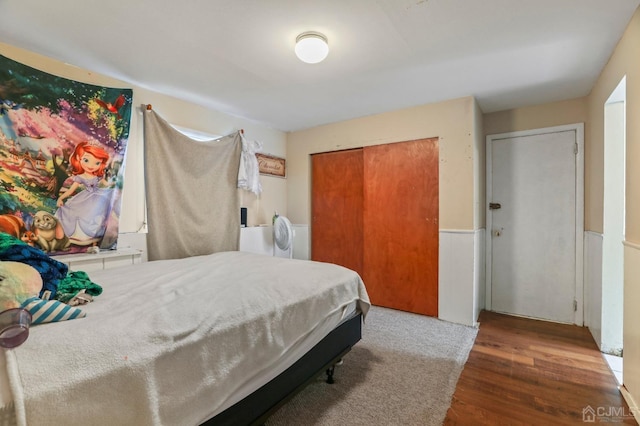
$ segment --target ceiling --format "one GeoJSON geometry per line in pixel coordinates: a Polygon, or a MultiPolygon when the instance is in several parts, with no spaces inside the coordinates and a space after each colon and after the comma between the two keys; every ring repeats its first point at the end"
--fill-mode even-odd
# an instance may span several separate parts
{"type": "Polygon", "coordinates": [[[0,0],[0,41],[136,85],[286,131],[298,130],[338,121],[465,96],[475,96],[484,113],[584,96],[588,94],[619,40],[640,0],[187,0],[183,1],[153,0],[108,1],[100,0],[0,0]],[[304,64],[293,53],[296,35],[306,31],[319,31],[328,37],[330,48],[328,59],[318,64],[304,64]]]}

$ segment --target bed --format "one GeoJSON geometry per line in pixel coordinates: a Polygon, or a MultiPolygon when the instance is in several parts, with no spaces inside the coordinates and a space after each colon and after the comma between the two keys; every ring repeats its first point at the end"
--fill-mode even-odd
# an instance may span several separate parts
{"type": "Polygon", "coordinates": [[[359,276],[349,269],[326,263],[278,258],[242,252],[223,252],[177,260],[156,261],[91,273],[91,279],[103,287],[103,294],[84,307],[86,318],[34,326],[27,341],[18,348],[2,351],[6,377],[0,377],[0,397],[5,409],[15,413],[17,424],[168,425],[260,424],[294,392],[319,373],[328,370],[330,380],[333,365],[361,338],[361,323],[370,306],[365,286],[359,276]]]}

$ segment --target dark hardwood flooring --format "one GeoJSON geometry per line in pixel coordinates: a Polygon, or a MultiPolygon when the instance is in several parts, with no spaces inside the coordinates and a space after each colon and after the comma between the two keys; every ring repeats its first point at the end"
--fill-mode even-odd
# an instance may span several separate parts
{"type": "Polygon", "coordinates": [[[622,424],[637,424],[617,387],[616,379],[603,358],[587,328],[522,318],[483,311],[479,317],[480,326],[477,338],[459,380],[444,425],[550,425],[583,424],[592,420],[597,423],[622,424]]]}

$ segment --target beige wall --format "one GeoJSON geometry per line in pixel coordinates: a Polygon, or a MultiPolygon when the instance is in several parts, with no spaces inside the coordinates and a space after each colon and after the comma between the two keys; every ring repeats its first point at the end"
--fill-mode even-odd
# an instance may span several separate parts
{"type": "MultiPolygon", "coordinates": [[[[133,105],[150,104],[166,120],[172,124],[218,136],[226,135],[243,128],[247,139],[263,142],[263,151],[282,157],[286,157],[286,133],[247,120],[218,112],[205,107],[184,101],[117,80],[52,59],[5,44],[0,43],[0,54],[7,57],[45,72],[86,83],[114,87],[133,88],[133,105]]],[[[137,231],[142,228],[144,217],[143,148],[143,136],[141,112],[132,112],[131,130],[128,145],[122,211],[120,221],[120,231],[125,233],[137,231]]],[[[270,222],[274,210],[286,212],[286,180],[279,178],[262,176],[263,194],[259,197],[247,192],[241,191],[242,206],[248,207],[248,221],[250,226],[270,222]]]]}
{"type": "MultiPolygon", "coordinates": [[[[600,181],[599,189],[601,193],[604,169],[602,154],[604,150],[604,104],[623,77],[627,76],[626,85],[627,89],[626,116],[626,155],[627,159],[626,170],[626,240],[636,243],[640,243],[640,122],[636,117],[640,117],[640,54],[640,10],[637,10],[617,47],[593,88],[589,98],[589,110],[591,147],[598,155],[593,164],[594,180],[600,181]]],[[[602,193],[595,206],[602,212],[602,193]]],[[[602,228],[600,223],[600,233],[602,228]]]]}
{"type": "MultiPolygon", "coordinates": [[[[477,104],[472,96],[458,99],[406,109],[335,123],[290,133],[287,138],[288,180],[288,215],[294,223],[310,224],[310,154],[433,137],[439,137],[439,192],[440,196],[439,225],[440,229],[472,230],[484,226],[474,215],[474,192],[478,191],[474,183],[474,153],[478,143],[473,137],[478,124],[474,122],[477,112],[477,104]]],[[[407,216],[407,223],[411,223],[411,217],[407,216]]],[[[411,212],[399,212],[402,216],[411,212]]]]}
{"type": "Polygon", "coordinates": [[[486,140],[484,132],[484,121],[482,111],[474,99],[475,104],[474,113],[474,151],[473,155],[474,173],[474,229],[481,229],[486,227],[486,212],[487,208],[486,199],[486,140]]]}
{"type": "MultiPolygon", "coordinates": [[[[635,403],[640,403],[640,335],[637,328],[640,323],[640,285],[638,264],[640,249],[640,119],[640,54],[640,9],[637,9],[608,63],[597,80],[588,99],[589,123],[589,135],[590,143],[587,149],[591,149],[591,160],[587,165],[590,169],[590,184],[593,195],[587,208],[594,216],[599,212],[600,216],[591,229],[602,232],[602,215],[604,168],[603,154],[604,150],[604,103],[621,80],[626,74],[626,193],[625,248],[624,271],[624,324],[623,339],[624,353],[623,364],[624,384],[635,403]]],[[[640,417],[640,411],[637,412],[636,418],[640,417]]]]}
{"type": "Polygon", "coordinates": [[[485,135],[489,135],[548,127],[585,122],[587,119],[587,97],[575,99],[527,107],[484,114],[483,118],[485,135]]]}
{"type": "Polygon", "coordinates": [[[630,397],[628,400],[630,406],[635,407],[636,419],[640,424],[640,326],[640,316],[638,306],[640,299],[640,245],[634,244],[626,244],[624,248],[624,297],[623,356],[623,377],[624,385],[628,392],[630,397]]]}

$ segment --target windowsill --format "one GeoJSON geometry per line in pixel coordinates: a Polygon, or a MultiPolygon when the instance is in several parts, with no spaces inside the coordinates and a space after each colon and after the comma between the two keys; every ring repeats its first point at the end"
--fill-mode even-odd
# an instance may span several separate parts
{"type": "Polygon", "coordinates": [[[117,257],[130,256],[140,255],[142,252],[139,250],[126,247],[128,248],[121,248],[114,250],[103,250],[98,253],[83,253],[63,255],[56,255],[51,257],[57,260],[62,262],[94,260],[101,259],[117,257]]]}

